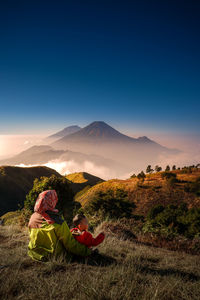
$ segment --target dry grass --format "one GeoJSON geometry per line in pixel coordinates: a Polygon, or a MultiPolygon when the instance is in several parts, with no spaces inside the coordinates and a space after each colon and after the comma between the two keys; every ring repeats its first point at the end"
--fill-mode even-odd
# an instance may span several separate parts
{"type": "MultiPolygon", "coordinates": [[[[0,278],[1,282],[0,287],[0,299],[6,299],[93,299],[124,299],[160,299],[172,300],[190,299],[194,300],[199,299],[200,281],[200,263],[199,256],[193,256],[181,253],[136,244],[134,241],[126,240],[114,234],[108,235],[104,243],[99,246],[100,254],[84,260],[67,263],[61,260],[53,260],[47,263],[40,263],[32,261],[26,254],[28,239],[27,230],[20,227],[0,226],[0,278]]],[[[101,230],[101,225],[95,231],[101,230]]]]}
{"type": "Polygon", "coordinates": [[[124,180],[114,179],[98,184],[92,187],[79,195],[77,195],[76,200],[80,202],[83,207],[96,195],[99,191],[106,192],[110,189],[116,190],[117,189],[121,189],[125,190],[128,194],[128,199],[136,204],[135,214],[140,214],[145,216],[149,210],[154,206],[158,204],[166,205],[171,204],[178,205],[183,202],[187,203],[189,208],[194,207],[200,207],[200,197],[198,197],[194,194],[185,192],[184,189],[185,183],[191,181],[195,181],[197,177],[200,177],[200,169],[194,171],[190,174],[183,174],[178,170],[173,172],[177,174],[177,178],[181,181],[171,187],[167,184],[165,179],[162,179],[161,173],[155,173],[147,175],[143,183],[140,183],[137,178],[132,178],[124,180]]]}
{"type": "Polygon", "coordinates": [[[128,240],[134,242],[135,244],[139,244],[157,248],[163,248],[174,251],[178,251],[184,253],[195,255],[200,255],[200,238],[195,238],[191,240],[183,236],[179,235],[170,238],[164,235],[160,234],[159,235],[155,233],[149,232],[144,233],[142,230],[143,224],[140,220],[129,219],[125,219],[104,221],[100,224],[96,230],[102,231],[106,232],[107,236],[116,237],[119,239],[128,240]]]}

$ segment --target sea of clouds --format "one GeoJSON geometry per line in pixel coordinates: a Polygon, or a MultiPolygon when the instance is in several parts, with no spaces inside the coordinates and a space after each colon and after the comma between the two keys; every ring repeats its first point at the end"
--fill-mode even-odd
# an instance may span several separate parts
{"type": "MultiPolygon", "coordinates": [[[[133,173],[137,173],[142,170],[135,170],[133,169],[131,173],[129,172],[123,174],[117,175],[114,170],[114,168],[109,168],[105,165],[100,166],[88,160],[81,163],[79,163],[74,160],[64,161],[60,161],[59,159],[55,159],[48,162],[42,165],[56,170],[58,172],[63,175],[65,175],[76,172],[87,172],[106,180],[118,177],[118,178],[125,179],[130,177],[133,173]]],[[[200,163],[200,139],[195,138],[195,139],[188,138],[181,141],[179,145],[179,149],[185,149],[181,153],[168,157],[161,155],[159,157],[157,163],[159,165],[164,169],[168,165],[175,165],[178,167],[182,167],[186,165],[191,165],[200,163]]],[[[42,139],[41,136],[0,136],[0,158],[8,157],[15,154],[27,149],[32,146],[36,144],[40,144],[42,139]]],[[[37,165],[28,165],[20,164],[17,166],[24,167],[31,167],[37,165]]],[[[156,166],[152,165],[153,169],[156,166]]],[[[170,144],[166,146],[170,147],[170,144]]],[[[151,162],[148,163],[151,164],[151,162]]]]}
{"type": "MultiPolygon", "coordinates": [[[[84,172],[82,171],[89,173],[106,180],[113,178],[117,177],[116,176],[115,171],[111,170],[105,166],[98,166],[94,164],[95,163],[89,161],[85,161],[82,163],[77,163],[77,162],[73,160],[65,161],[61,161],[57,159],[48,162],[44,164],[42,164],[42,166],[46,166],[55,170],[62,175],[65,175],[76,172],[84,172]]],[[[29,167],[38,166],[36,165],[28,165],[20,164],[15,166],[24,167],[29,167]]]]}

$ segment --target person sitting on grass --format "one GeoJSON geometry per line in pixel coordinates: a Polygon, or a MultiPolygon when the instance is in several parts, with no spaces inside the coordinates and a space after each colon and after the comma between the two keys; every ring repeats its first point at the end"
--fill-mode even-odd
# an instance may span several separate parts
{"type": "Polygon", "coordinates": [[[89,248],[84,245],[82,245],[75,239],[70,231],[68,226],[64,218],[59,215],[58,211],[55,207],[58,201],[57,194],[55,190],[46,190],[39,194],[34,207],[34,213],[32,214],[28,224],[30,239],[28,246],[28,254],[32,259],[42,261],[46,261],[52,256],[63,256],[67,259],[72,259],[73,255],[85,257],[91,254],[92,252],[89,248]]]}
{"type": "Polygon", "coordinates": [[[104,232],[102,232],[95,238],[93,238],[92,234],[87,231],[88,229],[88,221],[85,215],[81,214],[78,214],[74,217],[73,222],[75,227],[71,229],[72,234],[77,241],[82,244],[83,244],[89,248],[98,246],[101,242],[102,243],[105,237],[105,236],[104,232]]]}

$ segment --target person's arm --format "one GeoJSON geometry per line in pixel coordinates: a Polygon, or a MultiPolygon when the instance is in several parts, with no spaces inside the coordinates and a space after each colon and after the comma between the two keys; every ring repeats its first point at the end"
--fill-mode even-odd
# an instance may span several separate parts
{"type": "Polygon", "coordinates": [[[79,237],[78,241],[80,238],[80,242],[82,242],[87,246],[89,247],[96,246],[103,242],[103,241],[105,237],[106,236],[102,233],[101,233],[95,238],[93,238],[92,234],[86,231],[79,237]]]}
{"type": "Polygon", "coordinates": [[[67,251],[76,255],[83,256],[87,256],[91,254],[91,250],[87,247],[86,246],[81,244],[77,241],[75,239],[70,231],[70,230],[65,220],[62,224],[62,225],[55,226],[55,228],[56,234],[58,238],[63,244],[67,251]]]}

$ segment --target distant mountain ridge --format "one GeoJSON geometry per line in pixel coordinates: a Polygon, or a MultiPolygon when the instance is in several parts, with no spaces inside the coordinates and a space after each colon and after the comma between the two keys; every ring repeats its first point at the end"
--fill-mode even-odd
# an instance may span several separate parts
{"type": "Polygon", "coordinates": [[[61,150],[67,149],[71,151],[80,151],[83,153],[99,155],[113,160],[119,162],[123,164],[127,167],[127,171],[131,169],[143,168],[148,164],[153,164],[157,162],[160,155],[168,155],[177,154],[178,150],[174,149],[170,149],[159,144],[145,136],[137,138],[134,138],[121,133],[109,125],[102,121],[95,121],[85,127],[81,129],[77,132],[64,137],[50,144],[53,148],[61,150]]]}
{"type": "Polygon", "coordinates": [[[111,166],[115,162],[116,166],[120,166],[120,164],[112,160],[98,155],[92,154],[86,154],[84,153],[67,150],[56,150],[50,146],[48,145],[39,145],[37,146],[33,146],[22,152],[10,158],[6,159],[0,160],[0,165],[18,165],[20,164],[31,165],[38,164],[36,165],[44,164],[50,161],[54,160],[65,161],[69,161],[73,160],[78,163],[83,163],[84,161],[88,161],[92,162],[98,166],[104,165],[111,166]]]}
{"type": "Polygon", "coordinates": [[[100,142],[105,141],[103,142],[109,141],[118,140],[126,142],[139,142],[143,141],[147,142],[151,142],[156,143],[146,137],[133,138],[121,133],[103,121],[95,121],[90,124],[76,132],[63,137],[55,142],[52,143],[52,146],[56,146],[60,144],[64,143],[70,140],[82,139],[87,140],[92,139],[96,141],[99,140],[100,142]]]}
{"type": "Polygon", "coordinates": [[[63,150],[54,150],[51,146],[47,145],[36,145],[38,146],[33,146],[10,158],[6,159],[0,160],[0,164],[7,165],[16,165],[23,164],[27,165],[42,164],[47,162],[50,160],[56,159],[66,152],[63,150]]]}
{"type": "Polygon", "coordinates": [[[58,132],[47,137],[49,139],[60,138],[76,132],[80,130],[82,128],[77,125],[71,125],[73,126],[69,126],[58,132]]]}
{"type": "MultiPolygon", "coordinates": [[[[90,124],[82,128],[76,125],[72,126],[70,130],[66,128],[62,131],[55,134],[57,136],[56,140],[45,145],[34,146],[22,152],[15,156],[8,159],[0,160],[0,164],[18,165],[21,163],[31,165],[45,164],[51,161],[65,162],[72,161],[83,167],[82,171],[88,172],[92,169],[85,169],[85,161],[94,164],[94,168],[102,167],[104,169],[109,169],[112,176],[121,177],[130,172],[138,172],[145,168],[149,164],[154,165],[159,163],[160,157],[171,157],[171,155],[177,155],[181,151],[174,149],[170,149],[161,145],[145,136],[134,138],[126,135],[118,131],[103,121],[95,121],[90,124]],[[59,134],[63,135],[65,131],[65,136],[58,138],[59,134]],[[71,130],[76,132],[69,133],[71,130]]],[[[93,170],[94,175],[99,176],[100,172],[93,170]]],[[[104,177],[108,178],[105,173],[104,177]]]]}

